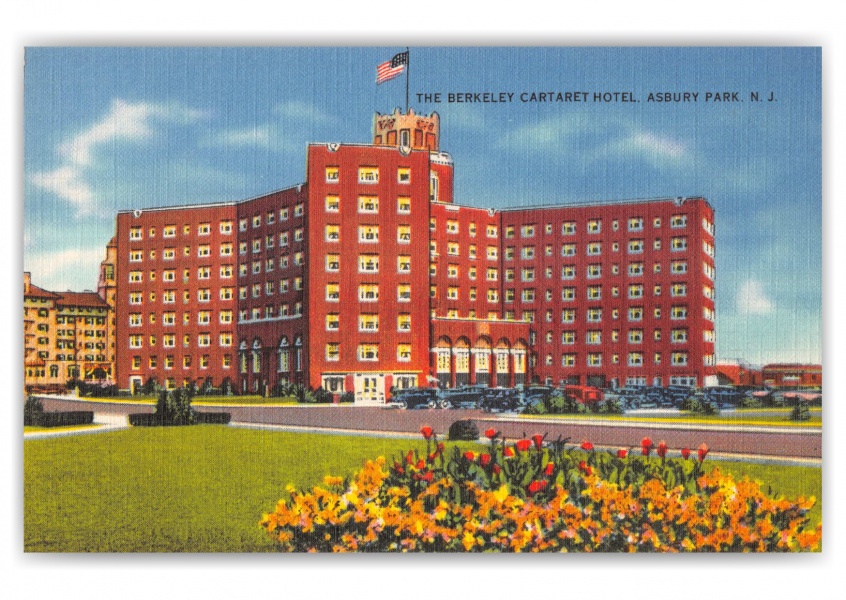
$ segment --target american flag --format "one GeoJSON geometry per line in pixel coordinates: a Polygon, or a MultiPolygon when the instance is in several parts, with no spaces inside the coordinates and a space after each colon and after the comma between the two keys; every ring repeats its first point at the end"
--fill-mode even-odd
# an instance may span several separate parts
{"type": "Polygon", "coordinates": [[[376,83],[380,84],[390,80],[398,76],[404,72],[405,67],[408,63],[409,55],[408,51],[395,55],[391,60],[377,65],[377,74],[376,83]]]}

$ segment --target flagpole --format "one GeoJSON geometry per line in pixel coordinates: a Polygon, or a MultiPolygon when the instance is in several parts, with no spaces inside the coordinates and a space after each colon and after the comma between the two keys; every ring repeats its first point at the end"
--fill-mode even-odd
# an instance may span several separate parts
{"type": "Polygon", "coordinates": [[[406,51],[407,60],[406,58],[406,115],[409,111],[409,87],[410,65],[410,58],[409,49],[407,46],[406,51]]]}

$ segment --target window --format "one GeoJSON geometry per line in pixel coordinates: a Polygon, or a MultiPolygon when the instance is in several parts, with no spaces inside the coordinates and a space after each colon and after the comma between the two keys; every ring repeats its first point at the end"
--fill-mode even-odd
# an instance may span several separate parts
{"type": "Polygon", "coordinates": [[[491,238],[495,238],[498,237],[498,230],[497,226],[493,225],[488,225],[486,229],[486,233],[487,237],[491,238]]]}
{"type": "Polygon", "coordinates": [[[327,362],[335,362],[339,360],[339,343],[335,342],[328,342],[325,347],[325,358],[327,362]]]}
{"type": "MultiPolygon", "coordinates": [[[[167,348],[171,348],[175,347],[175,334],[165,334],[163,337],[163,347],[167,348]]],[[[154,345],[154,342],[151,338],[151,345],[154,345]]]]}
{"type": "Polygon", "coordinates": [[[411,259],[410,255],[399,255],[397,259],[398,271],[400,273],[410,273],[411,267],[411,259]]]}
{"type": "Polygon", "coordinates": [[[575,309],[564,309],[561,314],[562,316],[561,323],[575,323],[576,313],[575,309]]]}
{"type": "Polygon", "coordinates": [[[643,317],[643,307],[630,307],[628,310],[628,320],[633,322],[642,321],[643,317]]]}
{"type": "Polygon", "coordinates": [[[628,274],[630,277],[639,276],[643,276],[643,263],[630,263],[628,266],[628,274]]]}
{"type": "Polygon", "coordinates": [[[562,267],[562,277],[561,275],[562,280],[573,280],[576,276],[576,265],[566,265],[562,267]]]}
{"type": "Polygon", "coordinates": [[[335,313],[330,313],[326,315],[326,331],[337,331],[339,328],[339,314],[335,313]]]}
{"type": "Polygon", "coordinates": [[[587,245],[587,255],[594,256],[601,255],[601,242],[592,242],[587,245]]]}
{"type": "Polygon", "coordinates": [[[671,274],[683,274],[687,272],[687,261],[672,261],[671,264],[671,274]]]}
{"type": "Polygon", "coordinates": [[[411,330],[411,314],[399,314],[397,323],[398,331],[403,332],[407,332],[411,330]]]}
{"type": "Polygon", "coordinates": [[[688,338],[688,329],[671,329],[671,342],[675,344],[686,343],[688,338]]]}
{"type": "Polygon", "coordinates": [[[458,265],[454,264],[449,264],[447,268],[447,276],[450,278],[458,278],[459,274],[459,269],[458,265]]]}
{"type": "Polygon", "coordinates": [[[459,226],[458,221],[454,220],[447,220],[446,229],[447,233],[452,234],[458,234],[459,230],[459,226]]]}
{"type": "Polygon", "coordinates": [[[587,365],[590,367],[598,367],[602,365],[602,355],[599,353],[589,353],[587,359],[587,365]]]}
{"type": "Polygon", "coordinates": [[[643,330],[639,329],[633,329],[628,331],[628,342],[634,344],[638,344],[642,343],[643,339],[643,330]]]}
{"type": "Polygon", "coordinates": [[[572,287],[566,287],[562,289],[562,301],[574,301],[576,294],[576,288],[572,287]]]}
{"type": "MultiPolygon", "coordinates": [[[[129,315],[129,327],[138,327],[142,326],[142,315],[139,313],[133,313],[129,315]]],[[[41,339],[39,338],[39,344],[41,339]]]]}
{"type": "Polygon", "coordinates": [[[358,361],[378,361],[378,352],[379,348],[378,344],[359,344],[358,349],[358,361]]]}
{"type": "Polygon", "coordinates": [[[486,280],[491,281],[498,281],[498,269],[492,267],[486,268],[486,280]]]}
{"type": "Polygon", "coordinates": [[[489,303],[493,303],[498,302],[498,290],[494,288],[492,288],[487,290],[487,299],[489,303]]]}
{"type": "Polygon", "coordinates": [[[643,366],[643,352],[632,352],[628,354],[628,366],[643,366]]]}
{"type": "Polygon", "coordinates": [[[504,256],[506,260],[513,260],[515,255],[515,249],[513,246],[509,246],[505,248],[505,252],[504,256]]]}
{"type": "MultiPolygon", "coordinates": [[[[325,237],[326,241],[331,242],[338,242],[340,235],[340,226],[335,224],[328,224],[325,228],[325,237]]],[[[361,233],[361,227],[360,230],[361,233]]]]}
{"type": "Polygon", "coordinates": [[[167,290],[163,293],[163,297],[162,299],[163,303],[174,303],[175,301],[175,290],[167,290]]]}
{"type": "Polygon", "coordinates": [[[129,338],[129,348],[141,348],[143,344],[143,335],[130,335],[129,338]]]}
{"type": "Polygon", "coordinates": [[[712,280],[715,278],[715,267],[706,262],[703,262],[703,271],[706,277],[712,280]]]}
{"type": "Polygon", "coordinates": [[[253,253],[257,253],[261,252],[262,247],[261,246],[261,239],[256,238],[252,242],[252,251],[253,253]]]}
{"type": "Polygon", "coordinates": [[[209,223],[202,223],[198,225],[198,235],[203,236],[209,236],[211,227],[209,223]]]}
{"type": "Polygon", "coordinates": [[[688,353],[684,352],[673,352],[671,355],[671,362],[673,366],[684,366],[688,364],[688,353]]]}
{"type": "Polygon", "coordinates": [[[326,212],[335,213],[339,212],[339,196],[335,195],[328,195],[325,199],[325,208],[326,212]]]}
{"type": "Polygon", "coordinates": [[[671,306],[671,320],[683,320],[687,318],[687,306],[671,306]]]}
{"type": "Polygon", "coordinates": [[[687,224],[687,215],[683,214],[676,214],[671,217],[670,224],[671,228],[685,228],[687,224]]]}
{"type": "Polygon", "coordinates": [[[411,169],[407,167],[399,167],[397,170],[397,182],[403,184],[409,184],[410,182],[411,169]]]}
{"type": "Polygon", "coordinates": [[[370,302],[377,301],[379,296],[379,288],[378,284],[360,284],[358,290],[359,301],[366,302],[370,302]]]}
{"type": "Polygon", "coordinates": [[[335,166],[327,166],[325,169],[325,178],[327,183],[337,183],[339,180],[339,167],[335,166]]]}
{"type": "Polygon", "coordinates": [[[498,250],[496,246],[487,246],[486,251],[486,256],[488,260],[496,260],[498,257],[498,250]]]}
{"type": "Polygon", "coordinates": [[[588,279],[593,279],[600,278],[602,274],[601,264],[592,264],[588,265],[587,276],[588,279]]]}
{"type": "Polygon", "coordinates": [[[601,344],[601,330],[588,330],[586,337],[586,343],[590,345],[597,345],[601,344]]]}
{"type": "Polygon", "coordinates": [[[176,227],[173,225],[168,225],[164,227],[163,232],[163,237],[167,238],[171,238],[176,236],[176,227]]]}
{"type": "Polygon", "coordinates": [[[687,285],[682,283],[676,283],[671,286],[671,297],[683,297],[687,295],[687,285]]]}
{"type": "Polygon", "coordinates": [[[199,311],[197,317],[198,315],[198,324],[203,325],[209,324],[210,320],[210,311],[199,311]]]}
{"type": "Polygon", "coordinates": [[[643,253],[644,247],[644,240],[630,240],[628,246],[628,254],[638,254],[643,253]]]}
{"type": "Polygon", "coordinates": [[[429,200],[435,202],[439,201],[439,181],[438,176],[434,172],[430,172],[429,183],[429,200]]]}
{"type": "Polygon", "coordinates": [[[535,246],[524,246],[521,251],[521,255],[522,259],[527,260],[532,260],[535,256],[535,246]]]}
{"type": "Polygon", "coordinates": [[[130,254],[129,261],[132,262],[142,262],[143,260],[143,251],[139,250],[135,251],[131,251],[130,254]]]}
{"type": "Polygon", "coordinates": [[[379,167],[366,167],[359,167],[358,172],[358,182],[366,184],[374,184],[378,183],[379,179],[379,167]]]}
{"type": "Polygon", "coordinates": [[[232,221],[221,221],[219,225],[219,230],[221,234],[228,235],[232,233],[233,226],[232,221]]]}
{"type": "Polygon", "coordinates": [[[364,214],[374,214],[378,213],[379,203],[378,197],[374,196],[359,196],[358,201],[358,212],[364,214]]]}
{"type": "Polygon", "coordinates": [[[562,367],[574,367],[576,363],[576,354],[563,354],[562,356],[561,363],[562,367]]]}
{"type": "Polygon", "coordinates": [[[589,286],[587,289],[587,298],[590,300],[596,300],[601,299],[601,294],[602,286],[589,286]]]}
{"type": "Polygon", "coordinates": [[[521,237],[526,238],[531,238],[535,236],[535,225],[525,225],[521,227],[521,237]]]}
{"type": "Polygon", "coordinates": [[[631,299],[643,298],[643,285],[637,284],[633,284],[628,286],[628,297],[631,299]]]}
{"type": "Polygon", "coordinates": [[[587,311],[587,322],[601,322],[602,318],[602,308],[589,308],[587,311]]]}
{"type": "Polygon", "coordinates": [[[129,274],[129,282],[134,283],[138,283],[143,281],[143,273],[140,271],[131,271],[129,274]]]}
{"type": "Polygon", "coordinates": [[[683,251],[687,249],[687,237],[672,237],[671,240],[671,251],[676,252],[683,251]]]}
{"type": "Polygon", "coordinates": [[[397,360],[401,362],[409,362],[411,359],[411,344],[398,344],[397,349],[397,360]]]}
{"type": "Polygon", "coordinates": [[[197,273],[198,279],[209,279],[211,270],[210,267],[199,267],[197,273]]]}
{"type": "Polygon", "coordinates": [[[143,228],[139,226],[140,227],[130,227],[129,238],[132,242],[133,241],[143,240],[143,228]]]}
{"type": "Polygon", "coordinates": [[[628,231],[643,231],[643,217],[633,217],[628,220],[628,231]]]}
{"type": "Polygon", "coordinates": [[[326,300],[329,301],[335,302],[339,301],[339,284],[335,283],[327,283],[326,288],[326,300]]]}
{"type": "Polygon", "coordinates": [[[199,302],[210,302],[210,289],[199,289],[197,296],[199,302]]]}
{"type": "Polygon", "coordinates": [[[232,323],[233,317],[233,312],[230,310],[222,310],[219,314],[219,322],[222,324],[227,324],[232,323]]]}
{"type": "Polygon", "coordinates": [[[232,345],[232,333],[224,332],[219,334],[219,345],[222,347],[228,347],[232,345]]]}
{"type": "Polygon", "coordinates": [[[535,289],[530,288],[522,290],[521,298],[522,302],[527,303],[534,302],[535,298],[535,289]]]}
{"type": "Polygon", "coordinates": [[[376,273],[379,269],[379,255],[375,254],[363,254],[359,256],[359,273],[376,273]]]}
{"type": "Polygon", "coordinates": [[[447,242],[447,254],[450,256],[458,256],[460,253],[460,245],[456,242],[447,242]]]}
{"type": "Polygon", "coordinates": [[[203,332],[198,335],[198,347],[207,347],[211,345],[211,336],[208,332],[203,332]]]}
{"type": "Polygon", "coordinates": [[[562,235],[568,236],[575,235],[576,231],[576,223],[572,221],[562,223],[562,229],[561,231],[562,235]]]}
{"type": "Polygon", "coordinates": [[[662,246],[662,243],[660,238],[656,238],[653,243],[653,249],[656,250],[660,250],[662,246]]]}
{"type": "Polygon", "coordinates": [[[601,220],[599,219],[588,220],[587,226],[587,230],[589,234],[597,234],[601,232],[601,220]]]}

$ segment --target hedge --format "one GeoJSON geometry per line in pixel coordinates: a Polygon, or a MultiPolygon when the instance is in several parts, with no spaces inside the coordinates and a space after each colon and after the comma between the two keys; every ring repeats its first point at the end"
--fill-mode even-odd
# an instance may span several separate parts
{"type": "Polygon", "coordinates": [[[231,419],[231,413],[225,412],[194,412],[194,422],[197,424],[228,424],[231,419]]]}
{"type": "Polygon", "coordinates": [[[32,415],[31,422],[25,424],[40,427],[58,427],[82,425],[93,423],[94,415],[93,411],[65,411],[63,412],[45,412],[32,415]]]}

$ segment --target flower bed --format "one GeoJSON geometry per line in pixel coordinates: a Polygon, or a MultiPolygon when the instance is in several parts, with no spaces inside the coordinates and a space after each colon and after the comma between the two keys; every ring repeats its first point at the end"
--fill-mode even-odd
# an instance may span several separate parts
{"type": "Polygon", "coordinates": [[[569,447],[566,439],[547,442],[541,434],[509,444],[492,428],[484,433],[491,442],[486,452],[448,450],[426,426],[421,431],[428,445],[424,455],[412,450],[389,465],[383,457],[368,462],[352,478],[326,477],[324,484],[304,493],[289,486],[290,501],[280,500],[274,512],[265,515],[259,523],[284,551],[403,551],[579,551],[583,552],[784,551],[810,551],[820,549],[821,526],[809,530],[806,514],[816,500],[772,498],[763,493],[757,483],[747,480],[737,481],[716,469],[706,474],[701,467],[709,451],[705,443],[694,451],[684,449],[674,458],[665,443],[643,439],[638,453],[634,447],[613,452],[597,452],[589,441],[569,447]]]}

